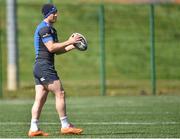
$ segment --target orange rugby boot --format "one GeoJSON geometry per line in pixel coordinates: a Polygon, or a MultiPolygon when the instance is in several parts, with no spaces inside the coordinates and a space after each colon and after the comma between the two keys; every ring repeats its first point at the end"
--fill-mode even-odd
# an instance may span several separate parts
{"type": "Polygon", "coordinates": [[[44,132],[40,130],[36,131],[33,132],[31,131],[28,132],[28,136],[30,137],[41,136],[48,136],[49,134],[44,132]]]}
{"type": "Polygon", "coordinates": [[[81,134],[83,131],[83,129],[74,127],[71,123],[69,126],[70,127],[65,128],[61,128],[61,129],[60,133],[63,134],[81,134]]]}

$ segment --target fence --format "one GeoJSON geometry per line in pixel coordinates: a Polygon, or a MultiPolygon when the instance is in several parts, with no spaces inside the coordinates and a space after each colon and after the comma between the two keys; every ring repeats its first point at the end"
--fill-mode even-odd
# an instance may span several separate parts
{"type": "MultiPolygon", "coordinates": [[[[150,33],[149,26],[150,6],[145,4],[141,5],[125,5],[109,3],[105,3],[104,7],[105,19],[105,49],[106,61],[105,65],[106,69],[106,89],[107,95],[125,95],[152,94],[151,76],[150,33]]],[[[79,32],[83,34],[87,37],[89,45],[88,51],[84,52],[77,51],[73,51],[64,55],[56,56],[56,67],[68,95],[98,95],[100,91],[100,72],[99,67],[100,63],[99,59],[100,55],[99,46],[99,3],[73,3],[62,1],[53,1],[57,6],[59,10],[59,19],[55,26],[57,29],[61,41],[65,40],[73,32],[79,32]]],[[[178,62],[180,58],[179,53],[179,44],[180,32],[179,34],[180,22],[180,5],[164,4],[162,5],[155,5],[155,48],[157,88],[157,94],[179,94],[179,90],[180,76],[179,72],[180,66],[178,62]]],[[[32,74],[34,59],[33,37],[34,31],[37,25],[42,19],[40,10],[41,8],[42,2],[38,1],[32,1],[28,2],[22,1],[18,1],[18,43],[19,45],[20,89],[22,93],[27,92],[34,93],[33,88],[34,82],[32,74]]],[[[5,47],[5,38],[3,37],[1,44],[5,47]]],[[[5,63],[4,65],[3,75],[5,75],[5,63]]],[[[6,83],[6,77],[2,78],[6,83]]],[[[6,60],[4,54],[4,64],[6,60]]]]}

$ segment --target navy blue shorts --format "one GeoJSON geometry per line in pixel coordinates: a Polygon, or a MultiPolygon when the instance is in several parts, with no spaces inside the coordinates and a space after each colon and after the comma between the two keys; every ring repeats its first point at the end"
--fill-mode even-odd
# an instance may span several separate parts
{"type": "Polygon", "coordinates": [[[54,66],[50,61],[44,60],[39,60],[41,61],[36,61],[34,65],[34,69],[33,72],[36,85],[40,85],[39,84],[43,85],[47,85],[53,83],[53,81],[58,80],[59,80],[59,78],[54,66]]]}

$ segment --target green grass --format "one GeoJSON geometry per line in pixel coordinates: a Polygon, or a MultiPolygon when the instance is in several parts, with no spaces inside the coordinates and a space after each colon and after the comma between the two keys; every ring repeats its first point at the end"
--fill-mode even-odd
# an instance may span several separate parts
{"type": "MultiPolygon", "coordinates": [[[[43,110],[41,117],[41,121],[40,128],[50,133],[50,138],[56,137],[57,138],[124,138],[156,138],[180,138],[180,119],[179,104],[180,106],[179,96],[166,96],[152,97],[148,96],[134,97],[67,97],[67,108],[68,112],[69,120],[76,125],[84,129],[84,133],[81,135],[70,135],[66,136],[58,134],[59,126],[59,121],[54,106],[54,101],[52,96],[50,96],[43,110]]],[[[0,103],[0,138],[25,138],[28,136],[26,134],[29,129],[29,123],[31,118],[30,113],[31,107],[33,103],[33,100],[26,99],[24,100],[1,100],[0,103]]]]}

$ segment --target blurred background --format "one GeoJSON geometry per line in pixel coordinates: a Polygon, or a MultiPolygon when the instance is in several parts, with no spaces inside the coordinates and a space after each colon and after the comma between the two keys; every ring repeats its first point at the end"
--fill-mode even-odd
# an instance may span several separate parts
{"type": "MultiPolygon", "coordinates": [[[[178,0],[166,0],[162,1],[134,0],[113,0],[101,1],[91,0],[87,1],[83,0],[53,0],[52,2],[57,6],[59,17],[55,27],[57,30],[60,41],[65,41],[74,32],[82,33],[88,39],[88,50],[84,52],[76,50],[62,55],[56,56],[56,69],[58,72],[68,96],[91,96],[106,95],[110,96],[123,95],[180,95],[180,54],[179,56],[180,49],[179,45],[180,37],[180,7],[178,0]]],[[[8,66],[9,62],[8,58],[9,52],[8,41],[8,35],[14,32],[7,33],[9,22],[7,22],[8,15],[7,6],[8,1],[0,0],[0,77],[0,92],[2,98],[28,98],[34,96],[34,81],[32,71],[35,58],[35,54],[33,44],[33,38],[34,32],[37,26],[43,19],[41,12],[42,5],[51,1],[45,0],[16,0],[16,13],[15,17],[17,28],[16,36],[17,40],[16,51],[17,61],[15,61],[17,66],[16,89],[9,89],[8,86],[8,66]]]]}

